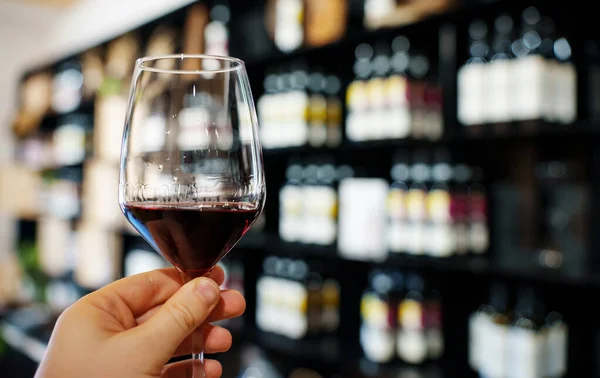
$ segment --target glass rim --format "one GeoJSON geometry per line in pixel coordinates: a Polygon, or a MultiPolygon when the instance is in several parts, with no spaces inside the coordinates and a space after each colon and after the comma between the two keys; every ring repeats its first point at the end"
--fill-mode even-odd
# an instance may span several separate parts
{"type": "Polygon", "coordinates": [[[231,72],[236,71],[244,67],[245,67],[244,61],[237,58],[226,56],[203,54],[169,54],[167,55],[158,55],[142,57],[136,60],[136,67],[143,71],[159,73],[178,74],[210,74],[231,72]],[[164,59],[182,59],[180,60],[191,59],[207,60],[209,59],[223,62],[226,61],[234,63],[231,67],[218,69],[201,69],[195,70],[173,69],[165,69],[145,66],[145,63],[164,59]]]}

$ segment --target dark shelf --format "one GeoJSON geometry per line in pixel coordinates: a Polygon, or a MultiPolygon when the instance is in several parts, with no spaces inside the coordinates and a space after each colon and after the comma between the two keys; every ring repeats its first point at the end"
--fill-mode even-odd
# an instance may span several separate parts
{"type": "MultiPolygon", "coordinates": [[[[312,259],[320,259],[332,261],[370,264],[401,269],[425,270],[458,274],[488,275],[492,277],[498,277],[572,286],[583,286],[600,287],[600,274],[571,274],[558,270],[547,269],[540,267],[532,267],[516,268],[500,266],[486,255],[472,255],[441,257],[435,257],[423,255],[418,256],[401,253],[390,253],[387,259],[383,262],[376,262],[347,259],[339,255],[335,246],[324,246],[284,242],[276,236],[263,236],[263,248],[267,253],[285,257],[312,259]]],[[[257,248],[262,248],[257,244],[253,245],[257,248]]]]}
{"type": "Polygon", "coordinates": [[[447,135],[438,140],[416,139],[412,138],[400,139],[389,139],[358,142],[345,141],[338,147],[333,148],[304,146],[279,148],[263,149],[267,163],[271,158],[285,156],[320,155],[327,154],[334,155],[355,152],[362,152],[383,149],[410,148],[445,146],[485,142],[490,143],[497,143],[515,142],[529,140],[541,141],[548,140],[562,140],[566,138],[588,141],[596,141],[596,138],[600,138],[600,124],[583,120],[568,124],[559,124],[542,121],[530,122],[515,122],[502,125],[461,126],[460,132],[455,135],[447,135]]]}

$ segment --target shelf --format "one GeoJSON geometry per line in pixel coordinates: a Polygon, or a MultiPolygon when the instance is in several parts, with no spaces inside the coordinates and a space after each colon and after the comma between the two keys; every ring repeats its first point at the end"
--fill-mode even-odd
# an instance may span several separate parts
{"type": "Polygon", "coordinates": [[[272,157],[319,155],[333,155],[356,152],[370,152],[382,149],[414,148],[444,146],[485,142],[507,142],[531,140],[560,140],[567,138],[590,141],[600,138],[600,124],[595,122],[579,121],[569,124],[559,124],[542,121],[528,122],[517,122],[500,125],[496,124],[472,126],[461,126],[460,132],[454,135],[447,135],[438,140],[416,139],[411,138],[401,139],[389,139],[358,142],[345,141],[338,147],[333,148],[304,146],[273,148],[263,148],[263,153],[267,161],[272,157]]]}
{"type": "Polygon", "coordinates": [[[276,236],[265,236],[263,249],[268,253],[283,257],[327,260],[340,263],[363,264],[370,264],[401,269],[425,270],[455,274],[487,275],[501,278],[526,280],[554,284],[573,286],[589,286],[593,288],[600,288],[600,274],[580,274],[576,275],[540,268],[512,268],[499,265],[486,255],[472,255],[441,257],[435,257],[423,255],[418,256],[401,253],[395,253],[391,252],[385,261],[379,262],[348,259],[339,255],[335,246],[321,246],[297,243],[284,242],[276,236]]]}

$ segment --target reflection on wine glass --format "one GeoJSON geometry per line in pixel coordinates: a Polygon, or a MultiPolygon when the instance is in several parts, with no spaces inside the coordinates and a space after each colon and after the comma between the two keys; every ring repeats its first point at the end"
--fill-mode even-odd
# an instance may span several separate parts
{"type": "MultiPolygon", "coordinates": [[[[259,142],[254,104],[243,62],[234,58],[203,55],[171,55],[138,59],[135,67],[122,146],[119,194],[119,203],[127,219],[148,243],[179,270],[184,281],[207,274],[240,240],[262,211],[266,195],[261,148],[259,142]]],[[[193,377],[203,377],[202,330],[194,332],[193,377]]]]}

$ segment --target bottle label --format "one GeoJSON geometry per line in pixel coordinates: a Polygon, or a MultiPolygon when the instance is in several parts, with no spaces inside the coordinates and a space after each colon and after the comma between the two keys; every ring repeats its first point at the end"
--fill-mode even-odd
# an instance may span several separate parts
{"type": "Polygon", "coordinates": [[[389,315],[390,309],[387,303],[382,300],[374,294],[365,294],[361,301],[361,315],[364,323],[377,328],[387,328],[391,329],[394,328],[394,324],[390,322],[389,315]]]}
{"type": "Polygon", "coordinates": [[[487,65],[487,72],[489,76],[489,83],[487,88],[489,92],[486,97],[487,102],[485,106],[487,109],[487,117],[488,121],[493,123],[500,122],[505,122],[509,121],[511,117],[510,112],[509,100],[511,96],[510,79],[513,65],[511,61],[507,59],[498,59],[491,62],[487,65]]]}
{"type": "Polygon", "coordinates": [[[347,106],[349,111],[353,111],[363,109],[368,106],[368,93],[367,86],[365,82],[360,80],[355,80],[348,86],[346,94],[346,100],[347,106]]]}
{"type": "Polygon", "coordinates": [[[440,189],[436,189],[429,192],[427,196],[427,207],[429,219],[434,222],[446,222],[450,221],[451,217],[450,211],[451,209],[451,198],[450,193],[446,190],[440,189]]]}
{"type": "Polygon", "coordinates": [[[398,308],[398,322],[403,329],[422,329],[424,324],[423,323],[424,320],[423,307],[421,303],[417,301],[409,299],[404,299],[401,303],[398,308]]]}
{"type": "Polygon", "coordinates": [[[458,119],[464,125],[475,125],[484,123],[487,118],[483,101],[484,87],[484,78],[486,65],[482,64],[466,64],[459,69],[457,81],[458,89],[458,119]]]}
{"type": "Polygon", "coordinates": [[[396,348],[395,335],[393,331],[389,329],[384,329],[363,324],[360,330],[360,342],[366,357],[373,362],[384,363],[391,361],[394,357],[396,348]]]}
{"type": "Polygon", "coordinates": [[[557,325],[549,326],[546,347],[546,354],[547,352],[546,360],[548,363],[548,370],[545,376],[556,377],[564,376],[567,370],[567,356],[568,334],[568,327],[564,324],[557,325]]]}
{"type": "Polygon", "coordinates": [[[544,82],[543,84],[545,65],[545,61],[540,55],[529,55],[518,59],[513,64],[513,84],[511,87],[515,89],[514,96],[512,96],[513,120],[535,120],[541,118],[543,114],[544,82]]]}
{"type": "Polygon", "coordinates": [[[545,343],[544,337],[536,332],[531,330],[515,327],[510,331],[507,349],[507,359],[506,363],[507,369],[507,376],[517,376],[525,378],[534,378],[542,376],[542,349],[545,343]]]}
{"type": "Polygon", "coordinates": [[[506,374],[506,370],[507,362],[506,357],[507,333],[508,331],[506,325],[496,324],[491,319],[487,318],[482,322],[480,327],[481,353],[481,358],[479,362],[480,372],[487,377],[494,378],[504,378],[511,375],[506,374]]]}
{"type": "Polygon", "coordinates": [[[208,148],[211,140],[211,136],[209,131],[210,117],[208,111],[203,108],[183,108],[179,114],[179,121],[181,126],[178,137],[178,144],[181,150],[191,150],[204,149],[208,148]]]}
{"type": "Polygon", "coordinates": [[[571,62],[558,64],[555,77],[556,88],[553,90],[556,97],[554,105],[556,110],[556,117],[560,123],[570,123],[576,120],[577,114],[577,76],[575,66],[571,62]]]}

